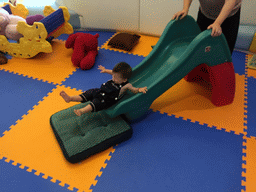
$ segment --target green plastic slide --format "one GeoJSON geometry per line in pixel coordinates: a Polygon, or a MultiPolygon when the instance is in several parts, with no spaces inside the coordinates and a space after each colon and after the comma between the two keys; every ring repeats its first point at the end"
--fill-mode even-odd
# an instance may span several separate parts
{"type": "Polygon", "coordinates": [[[115,105],[104,111],[112,118],[124,113],[128,119],[135,119],[140,117],[147,111],[154,100],[178,82],[197,66],[204,63],[209,66],[213,66],[227,62],[232,62],[231,54],[225,38],[223,34],[217,37],[211,37],[211,30],[208,30],[201,32],[195,20],[191,16],[187,16],[183,19],[178,21],[172,20],[169,22],[156,45],[147,57],[139,64],[133,68],[133,76],[129,81],[136,87],[142,87],[147,86],[148,90],[146,94],[139,93],[135,95],[129,92],[115,105]]]}

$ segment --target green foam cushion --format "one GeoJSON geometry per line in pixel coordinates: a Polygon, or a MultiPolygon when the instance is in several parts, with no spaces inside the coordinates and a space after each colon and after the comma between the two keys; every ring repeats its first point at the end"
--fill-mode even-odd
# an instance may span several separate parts
{"type": "Polygon", "coordinates": [[[112,146],[124,141],[128,139],[132,136],[132,130],[130,126],[120,115],[115,118],[109,118],[107,114],[103,111],[87,113],[79,117],[74,114],[74,109],[78,109],[83,107],[89,103],[82,103],[56,113],[51,116],[50,121],[52,128],[64,155],[67,160],[72,163],[76,163],[87,158],[92,155],[107,149],[112,146]]]}

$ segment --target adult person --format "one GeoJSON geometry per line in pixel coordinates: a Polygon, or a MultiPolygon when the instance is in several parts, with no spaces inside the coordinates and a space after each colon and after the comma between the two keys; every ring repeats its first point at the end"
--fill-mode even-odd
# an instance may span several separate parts
{"type": "MultiPolygon", "coordinates": [[[[231,54],[233,52],[237,38],[240,21],[241,6],[242,0],[199,0],[200,5],[198,13],[197,22],[202,32],[207,29],[212,29],[211,35],[214,37],[221,35],[223,33],[226,38],[231,54]]],[[[172,19],[183,19],[188,13],[192,0],[184,0],[183,9],[179,11],[173,15],[172,19]]]]}

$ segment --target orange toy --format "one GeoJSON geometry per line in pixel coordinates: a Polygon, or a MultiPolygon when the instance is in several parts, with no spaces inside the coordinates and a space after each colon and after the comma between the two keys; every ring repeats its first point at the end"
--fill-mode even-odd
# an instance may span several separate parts
{"type": "Polygon", "coordinates": [[[97,57],[98,51],[98,42],[97,38],[99,37],[99,34],[94,35],[78,32],[80,33],[71,34],[68,38],[65,44],[66,48],[73,48],[74,50],[72,55],[71,60],[74,66],[79,67],[83,70],[89,69],[94,66],[96,55],[97,57]]]}

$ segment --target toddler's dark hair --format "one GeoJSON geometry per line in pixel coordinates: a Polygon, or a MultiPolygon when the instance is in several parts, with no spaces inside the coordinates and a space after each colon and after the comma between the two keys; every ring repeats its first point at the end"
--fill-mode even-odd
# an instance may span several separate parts
{"type": "Polygon", "coordinates": [[[117,64],[116,64],[112,71],[118,73],[120,73],[124,79],[129,79],[132,75],[132,69],[130,65],[125,62],[121,62],[117,64]]]}

